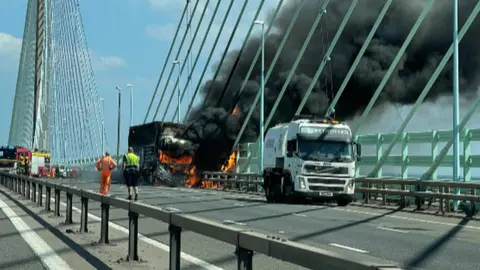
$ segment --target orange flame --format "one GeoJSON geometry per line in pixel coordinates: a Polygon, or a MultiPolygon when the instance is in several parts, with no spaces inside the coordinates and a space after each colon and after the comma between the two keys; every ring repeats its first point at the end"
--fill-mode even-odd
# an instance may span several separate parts
{"type": "Polygon", "coordinates": [[[234,150],[229,157],[226,163],[221,167],[221,171],[223,172],[227,172],[234,167],[235,167],[236,163],[236,158],[237,152],[238,151],[234,150]]]}
{"type": "Polygon", "coordinates": [[[236,105],[233,110],[232,115],[236,115],[238,112],[238,105],[236,105]]]}

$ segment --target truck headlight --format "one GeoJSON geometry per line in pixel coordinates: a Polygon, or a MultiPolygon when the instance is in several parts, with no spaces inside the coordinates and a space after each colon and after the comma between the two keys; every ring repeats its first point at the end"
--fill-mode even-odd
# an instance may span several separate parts
{"type": "Polygon", "coordinates": [[[305,178],[303,177],[298,177],[299,181],[299,188],[302,189],[306,189],[306,187],[305,178]]]}
{"type": "Polygon", "coordinates": [[[349,187],[353,187],[354,185],[354,180],[353,179],[349,181],[348,185],[349,187]]]}

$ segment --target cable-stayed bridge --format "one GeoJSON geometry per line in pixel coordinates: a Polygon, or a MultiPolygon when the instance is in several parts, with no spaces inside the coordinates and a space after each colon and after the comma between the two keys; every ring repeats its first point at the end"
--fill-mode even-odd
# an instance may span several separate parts
{"type": "MultiPolygon", "coordinates": [[[[130,229],[128,258],[138,261],[138,213],[168,223],[168,240],[142,235],[145,242],[165,251],[165,243],[169,245],[170,269],[180,269],[180,261],[200,265],[206,269],[252,269],[252,251],[311,268],[321,251],[310,252],[302,246],[294,248],[295,242],[334,252],[354,261],[332,260],[331,269],[363,269],[359,261],[366,260],[379,269],[422,267],[429,269],[475,269],[475,232],[480,229],[472,217],[476,216],[479,188],[474,172],[480,165],[477,143],[480,139],[480,130],[467,125],[474,116],[479,103],[475,74],[461,70],[462,110],[458,128],[460,143],[456,144],[453,130],[434,128],[436,123],[429,123],[432,130],[411,131],[412,122],[418,122],[418,110],[428,108],[428,102],[452,105],[442,99],[451,97],[455,79],[451,76],[455,48],[449,22],[454,9],[444,1],[425,0],[408,6],[399,0],[373,1],[367,6],[363,1],[305,0],[251,1],[187,0],[183,9],[171,46],[168,50],[144,118],[144,123],[155,121],[184,123],[197,141],[209,147],[202,158],[217,164],[218,169],[198,171],[206,189],[143,187],[142,204],[95,194],[97,179],[55,182],[39,180],[23,180],[4,175],[3,184],[30,199],[31,187],[36,198],[55,201],[55,216],[60,215],[61,192],[67,192],[66,216],[72,218],[72,204],[78,204],[82,231],[87,225],[88,202],[102,202],[98,215],[102,221],[100,242],[107,243],[110,206],[129,211],[129,223],[115,222],[115,230],[130,229]],[[355,142],[362,145],[362,153],[349,180],[356,187],[355,202],[344,208],[328,206],[269,204],[263,171],[259,169],[262,140],[258,137],[260,124],[266,129],[305,113],[347,120],[355,142]],[[179,255],[181,227],[237,246],[235,253],[213,248],[216,244],[188,236],[192,245],[185,247],[190,255],[179,255]],[[460,166],[459,181],[452,181],[452,165],[458,158],[460,166]],[[214,254],[206,262],[197,259],[207,245],[214,254]],[[199,218],[208,218],[224,225],[205,225],[199,218]],[[230,159],[235,166],[228,172],[220,172],[230,159]],[[268,232],[266,237],[250,234],[250,229],[268,232]],[[396,262],[381,262],[376,258],[356,257],[366,254],[396,262]],[[270,232],[280,236],[278,251],[270,232]],[[263,121],[259,110],[262,103],[265,107],[263,121]],[[445,215],[470,218],[458,221],[445,215]],[[227,225],[236,225],[236,229],[221,229],[227,225]],[[213,229],[227,233],[214,236],[213,229]],[[37,192],[45,187],[47,196],[37,192]],[[73,203],[72,195],[82,198],[73,203]],[[458,151],[450,153],[453,145],[458,151]],[[293,246],[282,246],[285,241],[293,246]]],[[[9,144],[50,151],[55,163],[89,167],[101,156],[106,144],[102,110],[91,63],[78,0],[29,0],[9,138],[9,144]]],[[[476,71],[474,35],[479,26],[480,3],[475,1],[461,2],[458,34],[461,67],[476,71]]],[[[274,264],[271,259],[263,257],[254,263],[263,269],[291,269],[298,266],[274,264]]],[[[146,226],[142,234],[158,234],[157,223],[141,220],[146,226]]],[[[123,196],[121,185],[112,185],[113,194],[123,196]]],[[[305,189],[315,194],[317,186],[307,181],[305,189]]],[[[277,196],[287,196],[283,187],[273,200],[278,203],[277,196]]],[[[126,215],[115,212],[113,219],[120,220],[126,215]]],[[[327,191],[333,194],[337,186],[332,185],[327,191]]],[[[449,124],[450,113],[443,112],[449,124]]]]}

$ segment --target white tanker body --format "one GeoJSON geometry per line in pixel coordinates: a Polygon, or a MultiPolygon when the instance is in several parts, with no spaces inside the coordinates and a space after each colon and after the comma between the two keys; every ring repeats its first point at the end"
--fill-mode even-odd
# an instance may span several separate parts
{"type": "Polygon", "coordinates": [[[280,124],[269,129],[264,139],[264,186],[267,202],[278,202],[292,197],[296,197],[336,201],[338,205],[344,206],[351,202],[355,187],[354,179],[356,162],[360,160],[362,146],[354,142],[351,129],[347,124],[329,119],[297,119],[291,122],[280,124]]]}

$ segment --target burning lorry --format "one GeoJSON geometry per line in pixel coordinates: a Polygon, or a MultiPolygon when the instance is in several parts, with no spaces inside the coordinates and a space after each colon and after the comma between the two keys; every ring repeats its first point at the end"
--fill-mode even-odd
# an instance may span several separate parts
{"type": "Polygon", "coordinates": [[[152,122],[144,124],[130,127],[128,139],[128,144],[140,158],[140,170],[141,180],[148,182],[154,185],[160,183],[172,186],[184,186],[186,181],[195,174],[195,168],[193,165],[193,159],[197,146],[191,142],[180,137],[186,128],[184,124],[168,122],[152,122]]]}

